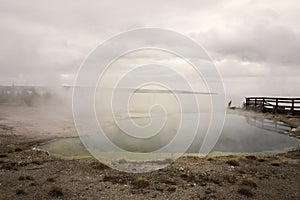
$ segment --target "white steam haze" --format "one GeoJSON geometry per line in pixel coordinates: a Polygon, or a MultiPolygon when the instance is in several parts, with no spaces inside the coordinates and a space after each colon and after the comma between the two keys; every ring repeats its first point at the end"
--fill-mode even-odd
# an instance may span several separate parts
{"type": "MultiPolygon", "coordinates": [[[[178,153],[191,152],[205,154],[210,152],[218,140],[215,151],[240,151],[251,152],[268,150],[283,141],[286,147],[299,143],[285,136],[275,136],[249,124],[249,120],[239,116],[227,115],[223,130],[223,112],[213,112],[215,108],[223,108],[225,102],[212,101],[211,95],[223,96],[223,92],[210,91],[205,82],[192,66],[185,60],[169,52],[150,48],[131,52],[122,56],[113,62],[97,82],[98,59],[107,64],[110,57],[115,58],[117,53],[132,47],[138,48],[146,44],[167,42],[154,47],[168,47],[181,50],[191,57],[203,61],[203,71],[209,67],[207,58],[203,54],[193,51],[194,42],[185,43],[166,34],[156,35],[139,41],[130,35],[124,44],[116,44],[119,40],[104,43],[99,54],[91,54],[99,45],[120,33],[141,28],[167,29],[188,37],[203,47],[219,71],[223,81],[226,93],[226,102],[232,101],[232,106],[241,106],[245,96],[300,96],[300,67],[300,3],[296,0],[279,1],[263,0],[201,0],[181,1],[175,0],[153,1],[130,0],[126,1],[104,0],[77,1],[65,0],[0,0],[0,86],[15,86],[12,91],[17,91],[25,85],[30,92],[32,86],[45,86],[55,91],[49,106],[43,106],[47,95],[38,95],[32,90],[31,96],[40,107],[33,105],[27,94],[20,92],[15,95],[21,98],[14,102],[17,106],[8,106],[0,104],[0,117],[20,123],[16,130],[27,133],[30,129],[32,133],[63,136],[80,136],[81,141],[95,157],[102,161],[100,152],[140,152],[175,153],[171,158],[178,158],[178,153]],[[87,76],[81,76],[75,81],[81,63],[96,70],[83,70],[87,76]],[[134,89],[132,83],[150,83],[141,86],[129,99],[128,90],[134,89]],[[168,88],[156,84],[164,81],[173,86],[169,93],[164,93],[168,88]],[[260,133],[265,134],[263,139],[257,142],[257,138],[260,133]],[[30,106],[19,106],[21,100],[30,106]],[[123,76],[126,72],[131,70],[131,76],[123,76]],[[77,85],[79,79],[87,85],[77,85]],[[72,86],[76,85],[72,100],[72,86]],[[190,83],[185,85],[179,80],[184,80],[190,83]],[[183,101],[176,99],[177,94],[183,101]],[[118,92],[113,93],[116,87],[118,92]]],[[[206,73],[212,77],[207,77],[215,90],[221,81],[213,73],[206,73]]],[[[11,93],[6,93],[4,100],[10,103],[11,93]]],[[[104,160],[111,160],[110,154],[106,154],[104,160]]]]}
{"type": "Polygon", "coordinates": [[[0,0],[0,85],[40,85],[49,86],[72,85],[78,68],[90,51],[100,43],[121,32],[136,28],[147,27],[157,27],[170,29],[189,36],[203,46],[211,57],[223,78],[228,100],[232,99],[234,105],[241,105],[244,96],[261,95],[299,96],[300,92],[299,83],[300,65],[300,3],[296,0],[278,1],[264,0],[260,1],[242,0],[216,1],[218,0],[182,1],[167,0],[163,1],[141,1],[137,0],[121,1],[112,0],[108,1],[81,1],[62,0],[58,1],[34,0],[21,1],[13,0],[0,0]]]}

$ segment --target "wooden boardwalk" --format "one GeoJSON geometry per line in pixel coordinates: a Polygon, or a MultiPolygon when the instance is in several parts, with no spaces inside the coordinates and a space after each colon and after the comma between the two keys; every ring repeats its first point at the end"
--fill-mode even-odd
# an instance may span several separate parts
{"type": "Polygon", "coordinates": [[[278,97],[245,97],[246,100],[245,107],[248,110],[253,110],[259,112],[265,112],[276,113],[285,114],[300,115],[300,98],[296,98],[278,97]]]}

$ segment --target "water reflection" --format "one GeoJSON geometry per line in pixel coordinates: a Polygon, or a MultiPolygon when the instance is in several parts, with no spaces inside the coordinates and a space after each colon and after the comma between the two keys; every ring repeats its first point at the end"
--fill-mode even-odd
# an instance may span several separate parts
{"type": "Polygon", "coordinates": [[[246,116],[246,120],[248,124],[255,126],[262,129],[266,130],[283,134],[289,134],[289,133],[291,130],[293,128],[283,122],[274,120],[267,119],[259,117],[252,117],[246,116]]]}
{"type": "Polygon", "coordinates": [[[264,119],[253,117],[245,117],[237,115],[227,115],[223,130],[221,136],[218,141],[213,151],[224,152],[242,152],[249,153],[258,152],[283,151],[291,148],[298,147],[300,143],[296,138],[289,137],[287,134],[291,128],[287,125],[281,122],[264,119]]]}
{"type": "MultiPolygon", "coordinates": [[[[213,151],[217,152],[236,153],[249,153],[268,152],[273,153],[282,152],[292,148],[299,147],[300,143],[298,139],[288,136],[287,133],[292,128],[281,122],[264,119],[253,117],[246,117],[238,115],[227,114],[223,130],[219,139],[213,151]]],[[[68,157],[72,157],[72,153],[76,153],[77,156],[86,156],[87,152],[81,144],[79,138],[63,139],[57,140],[42,147],[43,148],[57,155],[64,155],[68,157]]],[[[138,150],[139,152],[143,152],[141,146],[125,140],[117,134],[119,132],[114,129],[110,132],[115,134],[112,140],[121,146],[130,150],[138,150]]],[[[205,129],[202,127],[194,141],[191,145],[187,152],[190,153],[198,153],[203,140],[201,135],[205,129]]],[[[148,142],[142,147],[147,150],[151,150],[162,143],[157,142],[148,142]]],[[[167,128],[161,132],[170,134],[174,127],[165,127],[167,128]]],[[[166,152],[167,153],[177,153],[180,148],[179,146],[166,152]]],[[[184,132],[188,133],[190,130],[190,126],[183,126],[184,132]]],[[[138,116],[138,119],[144,120],[145,116],[138,116]]],[[[124,122],[130,120],[125,116],[124,122]]],[[[184,136],[180,140],[185,141],[184,136]]],[[[202,117],[202,120],[208,118],[202,117]]],[[[193,116],[193,113],[188,114],[193,116]]],[[[163,145],[164,140],[161,140],[163,145]]],[[[107,127],[113,127],[112,125],[107,127]]]]}

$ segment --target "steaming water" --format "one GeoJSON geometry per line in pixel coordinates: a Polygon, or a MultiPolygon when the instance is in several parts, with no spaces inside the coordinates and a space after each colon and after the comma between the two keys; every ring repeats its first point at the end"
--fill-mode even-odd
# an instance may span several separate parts
{"type": "MultiPolygon", "coordinates": [[[[235,153],[272,153],[283,152],[299,146],[300,142],[295,138],[289,137],[288,132],[292,128],[281,122],[257,118],[246,117],[238,115],[227,114],[223,130],[218,141],[213,150],[215,152],[230,154],[235,153]]],[[[41,146],[41,148],[46,150],[55,155],[67,158],[74,158],[89,157],[90,155],[78,138],[67,138],[56,140],[41,146]]],[[[130,116],[122,116],[123,123],[130,123],[133,117],[140,124],[145,123],[150,119],[146,116],[142,115],[130,116]]],[[[196,137],[193,143],[188,150],[187,153],[198,153],[202,141],[201,137],[196,137]]],[[[113,136],[112,141],[127,150],[132,151],[136,151],[139,147],[139,145],[127,143],[127,147],[118,141],[124,141],[123,139],[117,140],[113,136]]],[[[164,142],[154,145],[153,142],[147,148],[147,144],[142,144],[147,151],[161,147],[158,145],[164,145],[164,142]]],[[[172,132],[174,128],[168,127],[164,132],[172,132]]],[[[185,124],[184,131],[189,132],[189,126],[185,124]]],[[[113,132],[117,130],[111,125],[109,130],[113,132]]],[[[197,115],[192,113],[188,115],[197,115]]],[[[177,152],[169,152],[173,154],[177,152]]],[[[113,153],[112,156],[116,156],[113,153]]]]}

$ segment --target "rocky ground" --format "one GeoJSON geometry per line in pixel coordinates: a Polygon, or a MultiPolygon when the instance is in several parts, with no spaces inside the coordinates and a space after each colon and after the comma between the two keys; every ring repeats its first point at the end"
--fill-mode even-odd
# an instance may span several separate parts
{"type": "Polygon", "coordinates": [[[261,199],[300,199],[300,149],[271,157],[243,156],[211,157],[204,158],[186,157],[181,158],[167,168],[150,173],[136,174],[124,173],[111,169],[93,159],[79,160],[63,160],[50,156],[45,152],[31,149],[36,145],[49,139],[8,134],[2,133],[14,131],[9,127],[1,126],[2,132],[0,136],[0,186],[1,194],[0,199],[85,199],[149,199],[153,198],[162,199],[244,199],[248,198],[261,199]]]}
{"type": "MultiPolygon", "coordinates": [[[[213,157],[209,156],[205,158],[191,157],[183,157],[178,160],[168,167],[154,172],[138,174],[132,174],[116,171],[92,159],[72,160],[63,160],[52,156],[43,151],[33,150],[37,145],[54,138],[59,137],[55,134],[22,134],[20,130],[22,126],[15,122],[0,120],[0,199],[250,199],[300,199],[300,150],[296,149],[287,153],[264,157],[254,155],[213,157]]],[[[26,129],[30,129],[29,125],[26,129]]]]}

